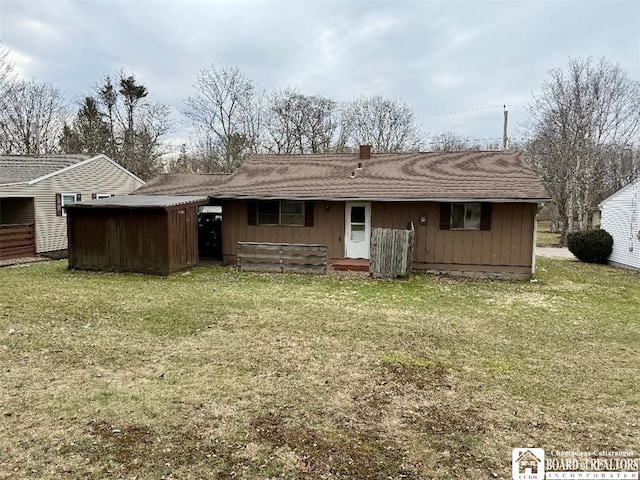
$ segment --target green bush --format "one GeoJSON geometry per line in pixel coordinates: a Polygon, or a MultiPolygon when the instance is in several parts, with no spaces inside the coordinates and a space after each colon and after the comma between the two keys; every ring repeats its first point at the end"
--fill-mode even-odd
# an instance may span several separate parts
{"type": "Polygon", "coordinates": [[[612,251],[613,243],[613,237],[606,231],[601,229],[599,230],[592,230],[580,232],[573,232],[568,235],[567,241],[569,250],[580,260],[584,262],[605,264],[612,251]]]}

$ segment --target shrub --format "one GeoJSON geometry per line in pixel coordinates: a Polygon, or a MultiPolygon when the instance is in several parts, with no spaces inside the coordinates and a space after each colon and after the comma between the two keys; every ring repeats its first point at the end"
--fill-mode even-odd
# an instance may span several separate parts
{"type": "Polygon", "coordinates": [[[612,251],[613,243],[613,237],[606,231],[601,229],[599,230],[592,230],[580,232],[571,232],[567,238],[569,251],[574,254],[580,261],[591,263],[606,263],[612,251]]]}

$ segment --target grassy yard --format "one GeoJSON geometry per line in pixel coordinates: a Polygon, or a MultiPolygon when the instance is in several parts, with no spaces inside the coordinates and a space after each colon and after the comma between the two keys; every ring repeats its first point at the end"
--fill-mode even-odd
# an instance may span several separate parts
{"type": "Polygon", "coordinates": [[[537,282],[475,281],[416,275],[407,281],[384,281],[350,277],[247,274],[221,268],[200,268],[166,278],[67,271],[63,261],[0,269],[0,478],[155,479],[237,478],[464,479],[510,478],[511,448],[524,446],[564,450],[640,450],[640,275],[571,261],[538,259],[537,282]]]}
{"type": "Polygon", "coordinates": [[[551,221],[538,221],[537,228],[537,246],[542,247],[553,247],[557,246],[559,242],[560,234],[551,232],[551,221]]]}

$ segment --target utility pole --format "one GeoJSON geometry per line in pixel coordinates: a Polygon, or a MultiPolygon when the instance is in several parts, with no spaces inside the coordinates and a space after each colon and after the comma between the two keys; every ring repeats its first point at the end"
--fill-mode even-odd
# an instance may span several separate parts
{"type": "Polygon", "coordinates": [[[40,120],[40,115],[36,114],[35,120],[30,122],[30,142],[33,138],[33,149],[27,153],[32,153],[32,152],[36,155],[41,155],[41,143],[40,120]]]}
{"type": "Polygon", "coordinates": [[[507,149],[508,137],[508,110],[506,110],[506,105],[507,104],[503,105],[504,109],[504,113],[503,132],[503,142],[502,149],[505,150],[507,149]]]}

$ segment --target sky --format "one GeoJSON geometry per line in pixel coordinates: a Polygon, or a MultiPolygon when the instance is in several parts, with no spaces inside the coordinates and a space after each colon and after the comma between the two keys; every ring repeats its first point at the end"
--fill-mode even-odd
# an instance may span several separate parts
{"type": "Polygon", "coordinates": [[[603,57],[625,69],[632,79],[640,80],[640,0],[433,1],[403,0],[227,0],[0,0],[0,42],[9,50],[19,76],[55,85],[73,106],[106,75],[116,76],[120,70],[133,75],[148,88],[152,100],[170,105],[176,112],[177,128],[173,135],[178,140],[186,135],[180,124],[185,98],[192,94],[198,72],[211,67],[235,66],[254,81],[259,91],[295,87],[305,94],[321,95],[342,101],[373,94],[402,99],[413,108],[420,130],[426,135],[447,131],[480,140],[502,138],[504,104],[509,112],[509,136],[518,139],[528,118],[526,107],[548,77],[549,70],[566,67],[570,58],[603,57]]]}

